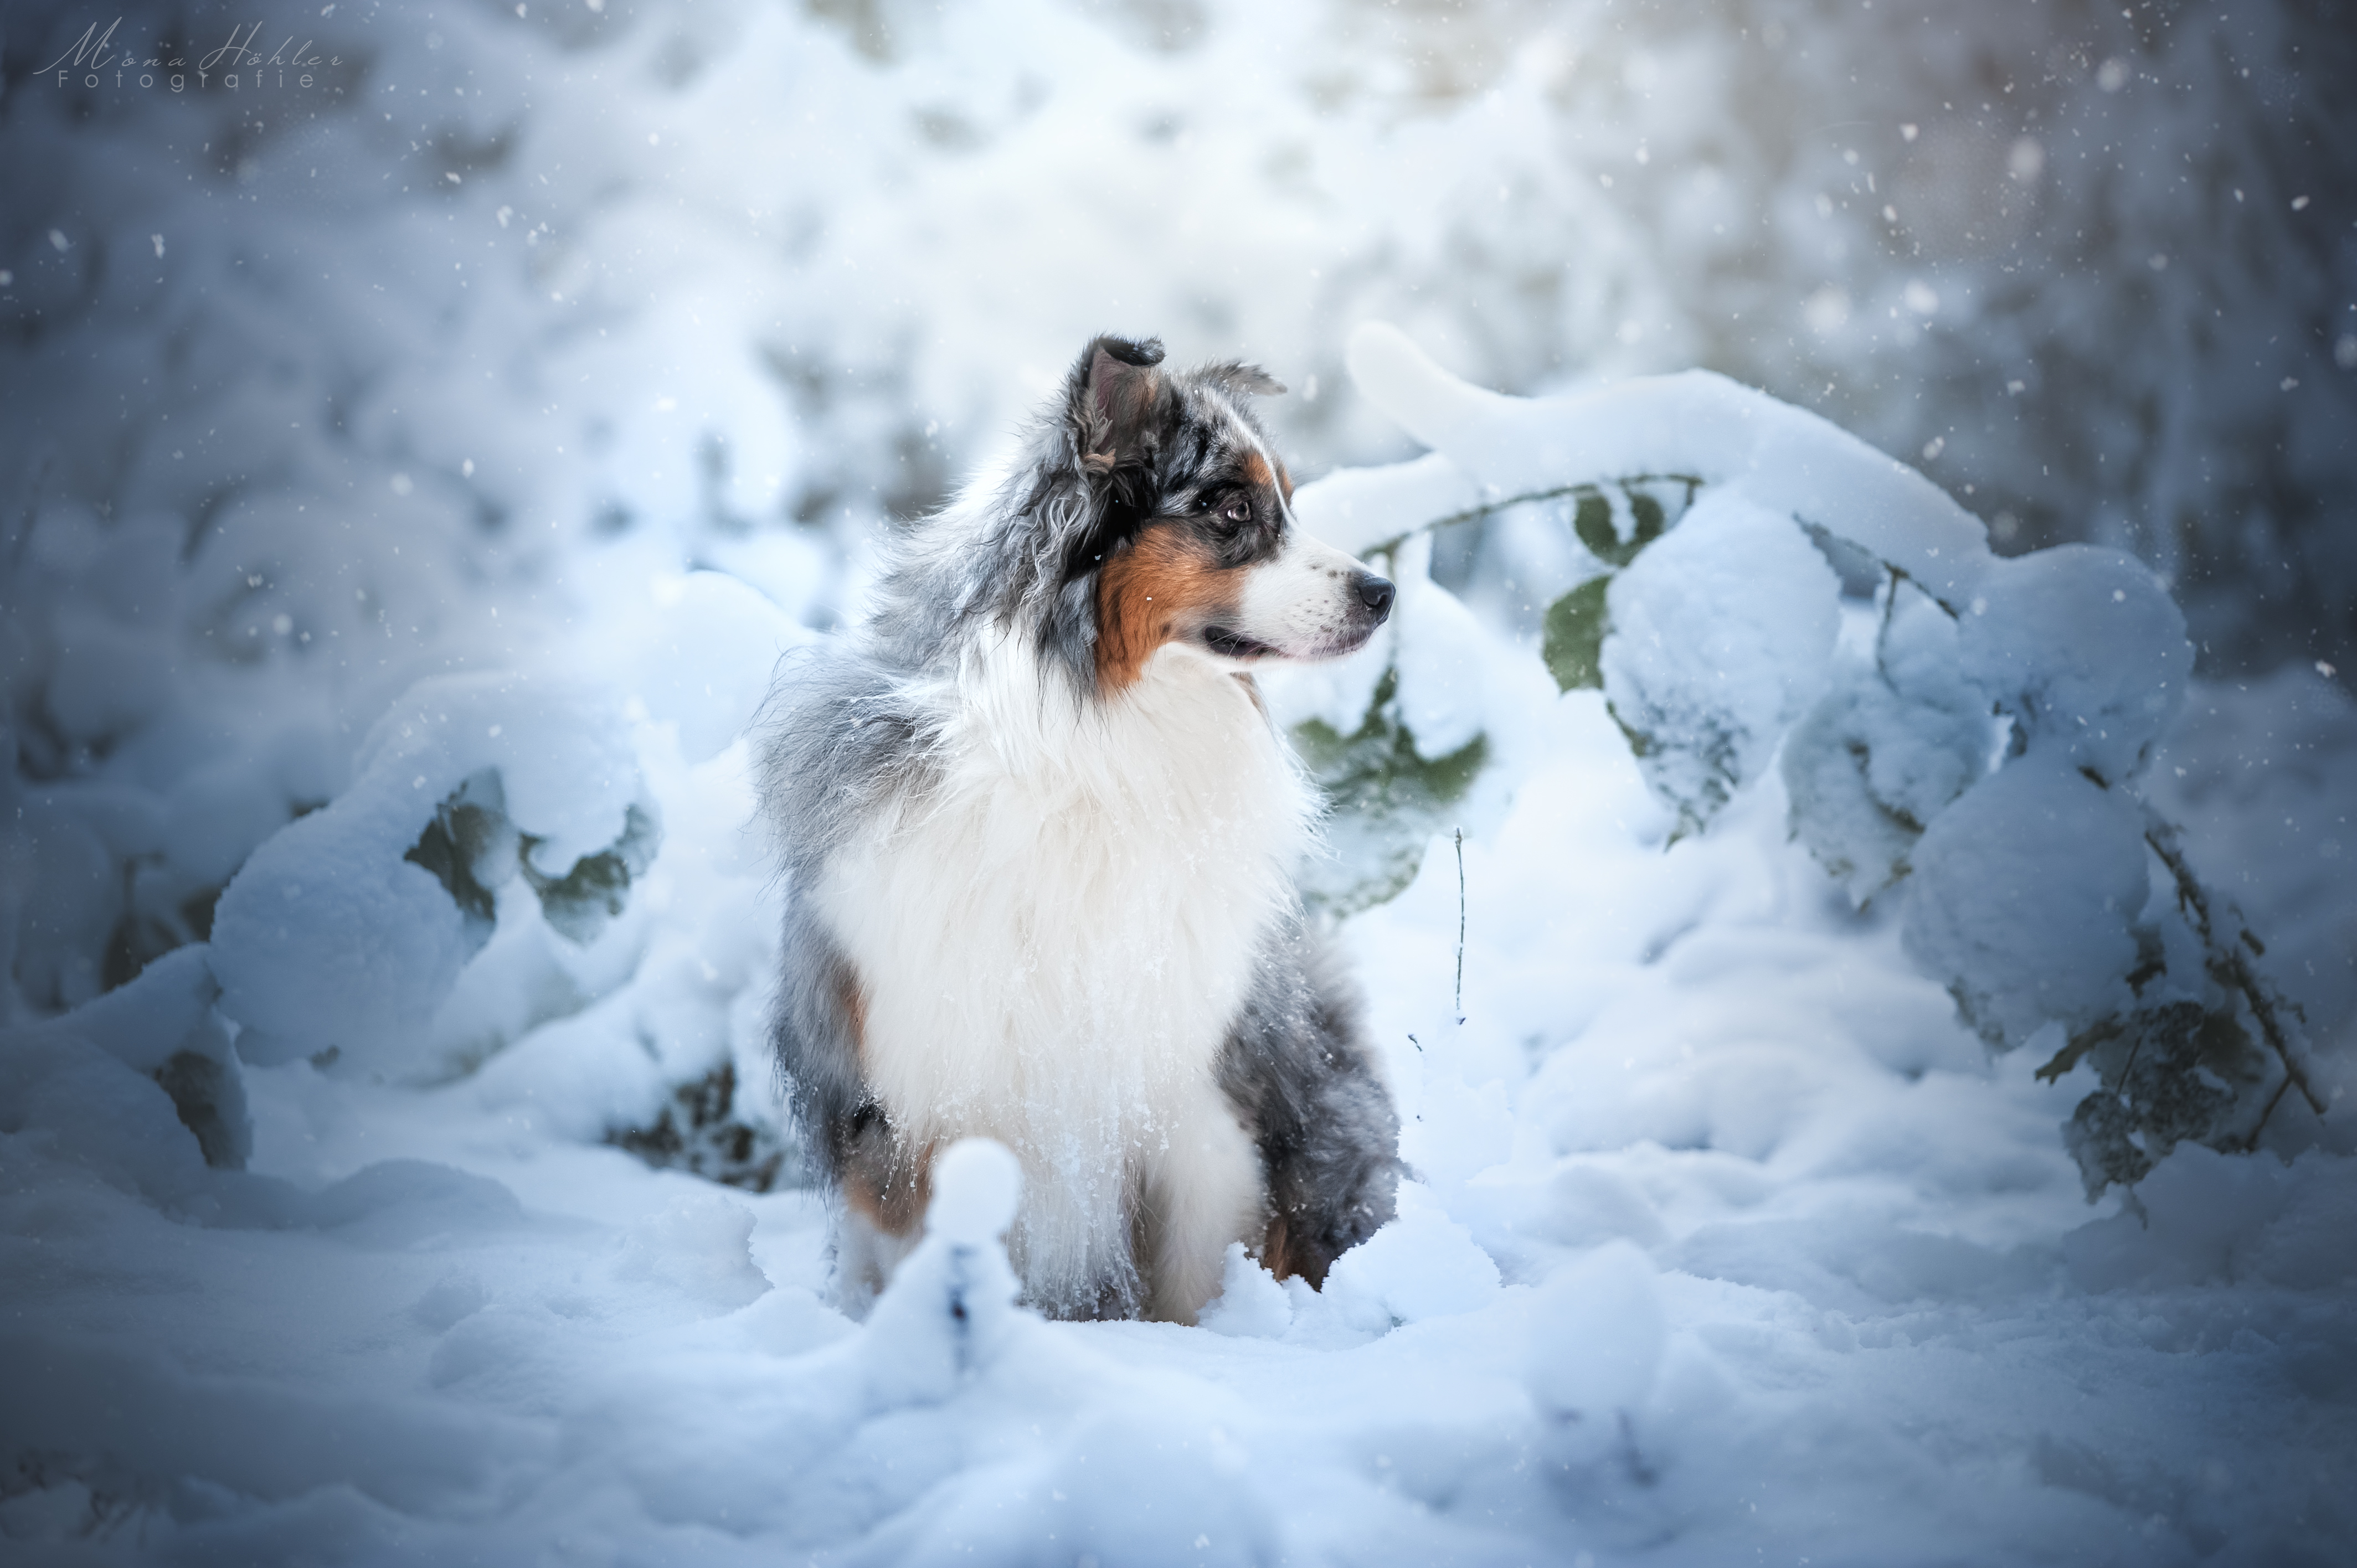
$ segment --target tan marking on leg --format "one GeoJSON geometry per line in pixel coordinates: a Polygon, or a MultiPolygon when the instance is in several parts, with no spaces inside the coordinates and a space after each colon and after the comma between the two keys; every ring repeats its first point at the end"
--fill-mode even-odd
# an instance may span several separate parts
{"type": "Polygon", "coordinates": [[[1286,1219],[1281,1215],[1273,1215],[1269,1219],[1258,1250],[1259,1262],[1279,1281],[1297,1273],[1291,1262],[1287,1248],[1288,1232],[1286,1219]]]}
{"type": "Polygon", "coordinates": [[[912,1235],[921,1224],[931,1198],[931,1168],[935,1149],[931,1143],[913,1150],[905,1149],[889,1134],[863,1138],[854,1145],[841,1169],[845,1201],[881,1232],[897,1237],[912,1235]]]}
{"type": "Polygon", "coordinates": [[[887,1230],[896,1235],[912,1234],[922,1223],[931,1197],[931,1172],[936,1147],[931,1142],[917,1150],[905,1152],[896,1161],[882,1201],[881,1217],[887,1230]]]}

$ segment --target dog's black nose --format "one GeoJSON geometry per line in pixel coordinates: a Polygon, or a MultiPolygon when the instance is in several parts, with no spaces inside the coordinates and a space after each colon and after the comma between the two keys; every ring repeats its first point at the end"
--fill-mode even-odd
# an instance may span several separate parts
{"type": "Polygon", "coordinates": [[[1369,574],[1361,576],[1357,585],[1358,596],[1379,621],[1386,618],[1395,596],[1395,586],[1389,580],[1369,574]]]}

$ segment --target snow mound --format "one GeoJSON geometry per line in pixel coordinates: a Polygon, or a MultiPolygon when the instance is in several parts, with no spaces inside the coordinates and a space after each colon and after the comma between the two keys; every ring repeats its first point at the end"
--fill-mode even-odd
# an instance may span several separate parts
{"type": "Polygon", "coordinates": [[[1986,778],[1935,819],[1915,847],[1904,925],[1907,950],[1932,973],[1949,975],[1962,1012],[1994,1047],[2016,1047],[2052,1019],[2072,1032],[2133,1005],[2126,980],[2139,955],[2131,928],[2148,897],[2143,820],[2136,807],[2050,755],[2031,753],[1986,778]]]}
{"type": "Polygon", "coordinates": [[[1603,643],[1601,665],[1607,698],[1655,793],[1677,810],[1684,825],[1699,828],[1766,767],[1788,726],[1817,699],[1839,628],[1837,579],[1824,559],[1788,517],[1770,512],[1732,490],[1706,491],[1674,529],[1643,551],[1609,586],[1611,633],[1603,643]]]}
{"type": "Polygon", "coordinates": [[[209,962],[222,984],[221,1009],[241,1024],[240,1056],[261,1065],[331,1053],[348,1068],[402,1077],[436,1069],[428,1025],[497,923],[496,889],[520,873],[531,885],[552,928],[579,944],[593,940],[625,907],[630,878],[651,862],[658,829],[630,742],[610,700],[592,692],[505,674],[439,678],[418,685],[380,720],[360,749],[353,786],[328,806],[285,827],[256,851],[220,898],[209,962]]]}
{"type": "Polygon", "coordinates": [[[926,1214],[927,1231],[955,1246],[985,1247],[1004,1237],[1014,1219],[1020,1200],[1022,1168],[1013,1153],[994,1140],[973,1138],[957,1141],[940,1156],[932,1170],[933,1194],[926,1214]]]}
{"type": "Polygon", "coordinates": [[[1885,612],[1871,660],[1837,660],[1827,692],[1786,737],[1781,763],[1792,831],[1860,905],[1907,873],[1913,846],[1926,825],[1986,770],[1996,746],[1989,699],[1964,680],[1958,668],[1956,621],[1922,595],[1896,591],[1885,612]]]}
{"type": "Polygon", "coordinates": [[[1559,1422],[1582,1423],[1593,1437],[1607,1443],[1617,1437],[1616,1422],[1642,1411],[1656,1381],[1668,1334],[1652,1262],[1636,1245],[1621,1240],[1599,1247],[1555,1273],[1542,1289],[1533,1316],[1528,1374],[1533,1395],[1542,1408],[1559,1422]]]}
{"type": "Polygon", "coordinates": [[[880,1408],[941,1402],[1045,1327],[1038,1316],[1016,1305],[1021,1288],[1000,1239],[1014,1219],[1021,1185],[1020,1164],[1006,1147],[988,1139],[965,1139],[946,1150],[935,1170],[936,1192],[928,1212],[926,1236],[898,1269],[870,1312],[861,1349],[870,1399],[880,1408]]]}
{"type": "Polygon", "coordinates": [[[1959,669],[2018,725],[2028,747],[2059,751],[2065,760],[2114,785],[2141,772],[2154,742],[2181,706],[2194,660],[2182,613],[2147,567],[2121,552],[2066,544],[1994,564],[1958,624],[1954,652],[1959,669]]]}
{"type": "Polygon", "coordinates": [[[748,1305],[771,1288],[750,1256],[748,1246],[756,1218],[745,1206],[716,1195],[698,1194],[683,1197],[630,1229],[613,1266],[617,1279],[658,1283],[678,1292],[703,1312],[731,1312],[748,1305]]]}
{"type": "Polygon", "coordinates": [[[1200,1326],[1212,1333],[1237,1337],[1270,1338],[1282,1336],[1292,1322],[1293,1309],[1286,1290],[1264,1265],[1248,1254],[1242,1242],[1232,1242],[1224,1258],[1222,1291],[1201,1315],[1200,1326]]]}

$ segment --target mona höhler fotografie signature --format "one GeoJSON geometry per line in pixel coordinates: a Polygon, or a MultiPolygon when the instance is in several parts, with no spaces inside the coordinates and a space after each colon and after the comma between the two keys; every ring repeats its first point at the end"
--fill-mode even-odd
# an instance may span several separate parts
{"type": "Polygon", "coordinates": [[[261,24],[232,26],[226,42],[199,56],[195,48],[159,43],[144,51],[116,43],[120,16],[102,28],[92,22],[79,39],[36,76],[54,74],[58,87],[70,87],[79,75],[85,89],[111,85],[186,91],[192,75],[199,90],[212,86],[233,91],[289,86],[309,89],[328,68],[341,66],[341,56],[319,54],[308,39],[298,45],[291,36],[266,55],[259,48],[261,24]]]}

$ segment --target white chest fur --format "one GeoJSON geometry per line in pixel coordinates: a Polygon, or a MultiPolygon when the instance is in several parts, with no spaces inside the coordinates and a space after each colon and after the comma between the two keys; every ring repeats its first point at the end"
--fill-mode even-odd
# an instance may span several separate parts
{"type": "Polygon", "coordinates": [[[1180,648],[1162,650],[1134,685],[1109,703],[1070,703],[1022,649],[1003,645],[976,655],[938,697],[948,706],[939,789],[877,822],[835,854],[816,890],[818,907],[859,979],[864,999],[863,1071],[899,1133],[917,1144],[984,1133],[1015,1148],[1030,1177],[1018,1247],[1030,1255],[1026,1275],[1081,1273],[1104,1245],[1125,1245],[1120,1216],[1140,1165],[1200,1111],[1267,926],[1284,906],[1311,811],[1308,790],[1243,682],[1180,648]]]}

